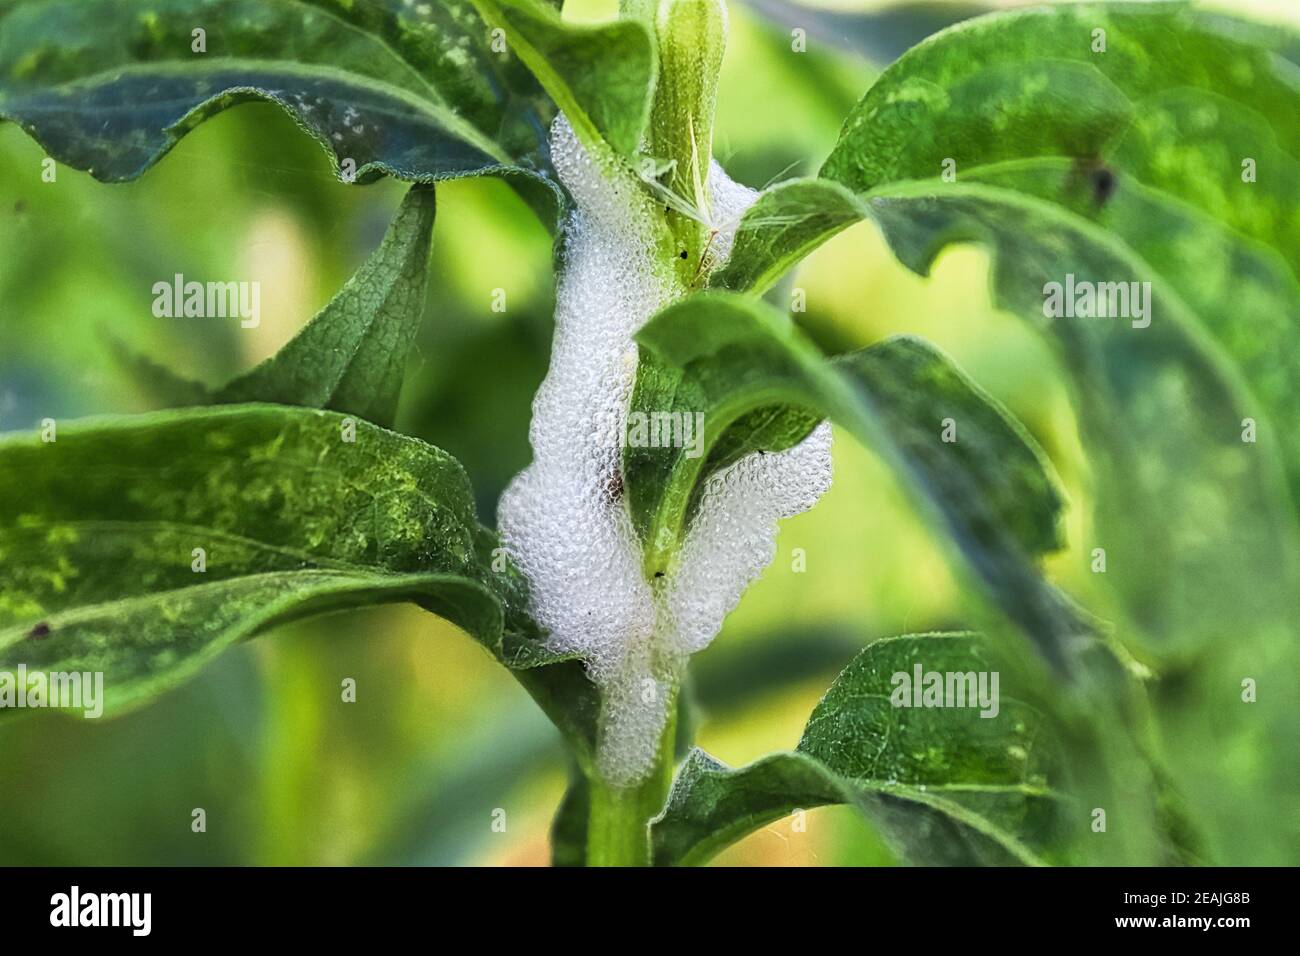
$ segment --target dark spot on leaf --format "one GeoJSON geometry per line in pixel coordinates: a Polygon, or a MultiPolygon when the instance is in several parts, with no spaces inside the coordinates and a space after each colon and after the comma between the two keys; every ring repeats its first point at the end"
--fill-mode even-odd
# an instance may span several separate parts
{"type": "Polygon", "coordinates": [[[1093,171],[1092,176],[1093,197],[1098,206],[1104,205],[1114,194],[1117,183],[1117,177],[1113,170],[1103,165],[1093,171]]]}
{"type": "Polygon", "coordinates": [[[1081,157],[1075,161],[1071,177],[1073,190],[1086,190],[1097,208],[1104,206],[1115,194],[1118,184],[1118,173],[1098,157],[1081,157]]]}
{"type": "Polygon", "coordinates": [[[682,250],[678,256],[683,260],[688,259],[688,253],[686,250],[682,250]]]}
{"type": "Polygon", "coordinates": [[[661,570],[655,572],[654,575],[655,578],[660,578],[664,577],[665,572],[661,570]]]}
{"type": "Polygon", "coordinates": [[[13,209],[14,213],[20,215],[26,212],[27,208],[27,204],[26,200],[21,198],[15,201],[13,209]]]}
{"type": "Polygon", "coordinates": [[[50,635],[51,629],[47,622],[40,622],[29,631],[25,637],[29,640],[44,640],[50,635]]]}

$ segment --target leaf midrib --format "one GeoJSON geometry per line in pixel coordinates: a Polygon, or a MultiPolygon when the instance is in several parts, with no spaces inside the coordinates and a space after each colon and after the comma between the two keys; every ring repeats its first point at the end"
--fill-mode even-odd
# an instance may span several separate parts
{"type": "MultiPolygon", "coordinates": [[[[286,596],[308,588],[309,584],[332,580],[361,582],[388,583],[401,580],[455,583],[480,588],[485,596],[493,597],[485,586],[468,576],[444,572],[391,572],[373,568],[363,569],[342,569],[318,568],[273,571],[239,575],[216,581],[207,581],[181,587],[82,605],[44,615],[42,619],[60,626],[73,625],[110,614],[128,612],[183,594],[248,587],[279,580],[302,581],[305,587],[286,592],[286,596]]],[[[12,646],[16,639],[25,639],[30,625],[24,623],[0,629],[0,649],[12,646]]]]}

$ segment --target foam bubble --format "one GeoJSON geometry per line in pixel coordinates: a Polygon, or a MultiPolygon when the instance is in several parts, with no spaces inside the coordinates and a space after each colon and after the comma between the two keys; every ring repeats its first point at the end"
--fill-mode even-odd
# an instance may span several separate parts
{"type": "Polygon", "coordinates": [[[831,432],[829,423],[821,422],[803,442],[783,452],[750,454],[708,478],[700,503],[687,532],[666,597],[677,645],[686,655],[701,650],[712,640],[749,585],[774,559],[777,522],[811,508],[831,484],[831,432]]]}
{"type": "MultiPolygon", "coordinates": [[[[712,478],[686,536],[678,565],[653,585],[644,578],[640,547],[622,496],[621,443],[636,367],[635,332],[657,311],[685,292],[657,257],[651,203],[638,199],[635,185],[610,175],[581,147],[566,119],[559,117],[551,130],[552,159],[576,206],[567,221],[556,299],[556,327],[549,372],[535,399],[530,433],[534,462],[510,484],[498,508],[503,545],[530,582],[534,615],[555,650],[581,653],[603,695],[599,757],[602,774],[615,785],[631,785],[651,768],[685,658],[708,644],[745,588],[773,558],[776,520],[809,508],[830,483],[829,428],[823,424],[801,445],[781,453],[747,456],[712,478]]],[[[720,227],[710,249],[718,264],[729,254],[737,222],[757,194],[731,181],[715,161],[708,176],[714,216],[720,227]]]]}

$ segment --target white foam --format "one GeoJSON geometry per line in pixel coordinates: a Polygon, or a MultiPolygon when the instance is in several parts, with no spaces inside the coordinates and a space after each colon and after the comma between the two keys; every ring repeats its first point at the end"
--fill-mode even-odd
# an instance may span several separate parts
{"type": "Polygon", "coordinates": [[[829,422],[821,422],[803,442],[783,452],[750,454],[708,478],[699,506],[687,531],[666,596],[677,644],[687,655],[706,648],[747,587],[773,561],[778,520],[809,510],[831,485],[831,432],[829,422]]]}
{"type": "MultiPolygon", "coordinates": [[[[549,372],[535,399],[530,435],[535,460],[509,486],[499,507],[503,545],[530,581],[534,615],[555,650],[582,653],[604,697],[599,755],[602,774],[615,785],[630,785],[643,777],[654,761],[675,685],[686,656],[708,645],[745,588],[773,558],[777,519],[808,509],[830,483],[829,427],[823,424],[802,444],[782,453],[748,455],[713,478],[707,487],[675,568],[653,586],[643,577],[641,552],[621,491],[621,443],[636,366],[635,332],[657,311],[684,293],[668,265],[657,262],[651,203],[632,199],[635,187],[607,176],[579,144],[563,116],[551,128],[553,163],[576,205],[566,226],[556,305],[556,327],[549,372]]],[[[710,250],[719,265],[729,251],[739,217],[757,196],[712,163],[709,179],[714,219],[720,225],[710,250]]]]}

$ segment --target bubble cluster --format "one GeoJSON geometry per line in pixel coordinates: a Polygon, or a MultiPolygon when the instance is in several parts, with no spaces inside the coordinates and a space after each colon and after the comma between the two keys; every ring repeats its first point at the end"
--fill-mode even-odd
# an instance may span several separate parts
{"type": "MultiPolygon", "coordinates": [[[[804,443],[781,453],[747,455],[710,479],[676,565],[663,579],[651,582],[644,577],[640,546],[624,501],[621,470],[622,440],[638,356],[632,336],[654,313],[685,292],[657,257],[652,208],[635,183],[603,168],[580,144],[562,116],[551,130],[552,159],[575,204],[566,226],[556,300],[555,333],[549,372],[534,401],[530,437],[534,460],[508,487],[499,507],[501,538],[512,558],[530,581],[534,614],[553,650],[581,653],[603,696],[599,753],[602,774],[615,785],[635,784],[652,767],[684,658],[707,645],[745,589],[773,558],[777,519],[808,509],[830,483],[830,431],[823,423],[804,443]]],[[[714,219],[720,224],[711,252],[719,263],[731,247],[736,223],[757,194],[732,182],[715,162],[709,176],[714,219]]]]}
{"type": "Polygon", "coordinates": [[[749,454],[707,479],[700,504],[687,532],[665,598],[678,648],[689,654],[703,649],[715,636],[749,584],[759,576],[775,556],[777,521],[809,510],[829,487],[831,476],[831,430],[828,422],[821,422],[803,442],[783,452],[749,454]]]}

